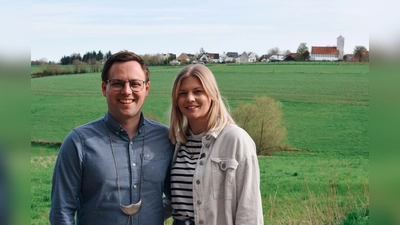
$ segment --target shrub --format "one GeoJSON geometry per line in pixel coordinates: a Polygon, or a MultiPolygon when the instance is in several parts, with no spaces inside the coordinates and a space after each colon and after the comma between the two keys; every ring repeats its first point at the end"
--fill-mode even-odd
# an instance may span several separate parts
{"type": "Polygon", "coordinates": [[[282,114],[281,110],[282,104],[267,96],[263,96],[254,98],[254,104],[246,103],[248,104],[240,103],[234,111],[232,115],[239,126],[246,130],[253,139],[256,144],[258,155],[269,155],[276,151],[285,150],[289,148],[284,142],[286,139],[286,129],[282,125],[282,114]]]}
{"type": "Polygon", "coordinates": [[[351,213],[348,213],[343,223],[343,225],[368,225],[369,223],[369,208],[365,209],[349,212],[351,213]]]}

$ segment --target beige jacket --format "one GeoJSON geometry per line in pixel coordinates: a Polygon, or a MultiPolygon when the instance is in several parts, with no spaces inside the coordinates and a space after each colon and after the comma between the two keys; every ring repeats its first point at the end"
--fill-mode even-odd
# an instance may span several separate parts
{"type": "MultiPolygon", "coordinates": [[[[235,125],[227,125],[223,130],[213,131],[204,136],[202,140],[202,147],[200,155],[193,178],[193,199],[195,220],[195,224],[204,225],[263,225],[263,216],[260,189],[260,179],[259,168],[255,144],[249,135],[241,128],[235,125]]],[[[179,141],[176,145],[173,162],[175,161],[177,153],[180,148],[179,141]]]]}

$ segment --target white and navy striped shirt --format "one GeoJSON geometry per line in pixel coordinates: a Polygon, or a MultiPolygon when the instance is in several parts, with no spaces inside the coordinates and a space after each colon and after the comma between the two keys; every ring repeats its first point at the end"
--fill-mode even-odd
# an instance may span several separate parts
{"type": "Polygon", "coordinates": [[[189,219],[194,220],[193,195],[192,184],[193,180],[193,176],[200,153],[202,145],[201,141],[204,134],[194,135],[190,130],[189,133],[186,138],[187,138],[187,142],[181,145],[179,151],[178,151],[176,160],[172,167],[171,174],[171,192],[172,196],[171,203],[174,210],[172,215],[174,219],[180,220],[184,220],[189,219]]]}

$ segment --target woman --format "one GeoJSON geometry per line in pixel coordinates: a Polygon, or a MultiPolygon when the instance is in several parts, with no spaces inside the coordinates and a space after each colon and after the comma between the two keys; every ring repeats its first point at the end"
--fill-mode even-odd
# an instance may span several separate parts
{"type": "Polygon", "coordinates": [[[199,64],[184,67],[177,75],[173,84],[171,113],[169,135],[172,143],[176,144],[171,175],[171,185],[174,225],[189,224],[226,225],[257,224],[263,224],[262,204],[259,186],[260,180],[258,163],[255,144],[249,135],[242,129],[236,125],[225,106],[213,74],[206,66],[199,64]]]}

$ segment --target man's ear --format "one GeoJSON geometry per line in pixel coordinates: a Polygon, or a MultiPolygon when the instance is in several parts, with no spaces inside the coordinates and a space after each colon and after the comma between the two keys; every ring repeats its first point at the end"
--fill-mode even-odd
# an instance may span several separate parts
{"type": "Polygon", "coordinates": [[[103,80],[101,85],[103,96],[107,97],[106,96],[106,85],[107,85],[103,80]]]}
{"type": "Polygon", "coordinates": [[[150,88],[151,85],[150,82],[149,80],[146,84],[145,89],[146,87],[146,96],[147,98],[150,88]]]}

